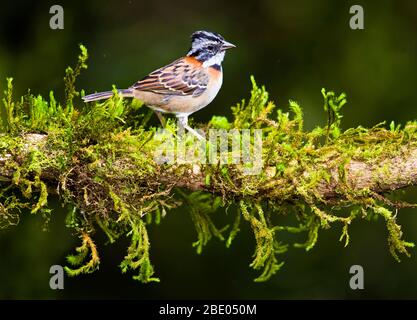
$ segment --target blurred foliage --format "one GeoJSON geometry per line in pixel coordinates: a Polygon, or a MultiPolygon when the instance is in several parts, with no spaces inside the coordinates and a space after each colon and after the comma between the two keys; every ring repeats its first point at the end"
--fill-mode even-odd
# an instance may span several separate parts
{"type": "MultiPolygon", "coordinates": [[[[203,2],[189,1],[175,2],[113,1],[105,3],[97,0],[65,4],[65,29],[59,32],[49,29],[49,2],[3,2],[0,11],[0,80],[10,76],[20,80],[15,85],[17,97],[26,94],[26,89],[47,96],[52,88],[60,101],[64,96],[62,81],[64,68],[76,53],[76,45],[81,42],[88,45],[92,58],[89,71],[82,76],[80,86],[91,91],[108,90],[114,83],[118,87],[126,87],[147,73],[185,53],[191,32],[197,29],[211,29],[221,33],[239,47],[226,56],[224,86],[214,103],[193,116],[199,121],[208,120],[213,114],[229,115],[226,108],[248,92],[249,86],[239,81],[254,73],[259,82],[268,84],[272,99],[281,102],[295,96],[303,107],[306,128],[325,120],[320,109],[320,87],[331,87],[349,94],[349,112],[345,112],[344,124],[345,128],[359,125],[371,126],[388,119],[398,123],[415,119],[416,103],[414,99],[417,45],[414,33],[417,22],[417,3],[412,0],[398,2],[386,0],[377,2],[361,1],[365,11],[365,30],[353,31],[348,28],[350,2],[320,1],[217,1],[203,2]]],[[[70,248],[72,240],[63,234],[57,221],[51,221],[50,232],[40,234],[38,228],[30,223],[37,218],[27,215],[15,230],[0,233],[0,297],[115,297],[179,298],[183,297],[290,298],[371,297],[375,298],[416,297],[417,280],[414,276],[416,257],[397,265],[389,259],[382,244],[383,231],[366,226],[352,226],[351,236],[356,239],[343,255],[335,245],[336,231],[325,233],[322,240],[323,245],[304,256],[296,252],[287,254],[294,267],[281,269],[281,274],[268,284],[252,285],[248,271],[234,268],[247,262],[252,245],[243,235],[235,240],[241,251],[224,253],[212,241],[202,257],[196,258],[184,248],[194,236],[179,209],[177,214],[169,215],[160,229],[150,228],[149,233],[159,234],[153,248],[156,264],[161,266],[160,275],[164,282],[155,287],[139,287],[131,284],[109,265],[102,267],[97,275],[76,280],[66,280],[66,290],[54,293],[48,288],[49,266],[57,263],[64,264],[61,247],[70,248]],[[349,266],[360,263],[365,269],[365,291],[353,292],[348,288],[349,266]],[[173,256],[183,256],[183,261],[174,261],[173,256]]],[[[415,209],[406,209],[398,216],[412,241],[416,241],[415,209]]],[[[123,249],[103,248],[107,257],[124,255],[123,249]]]]}

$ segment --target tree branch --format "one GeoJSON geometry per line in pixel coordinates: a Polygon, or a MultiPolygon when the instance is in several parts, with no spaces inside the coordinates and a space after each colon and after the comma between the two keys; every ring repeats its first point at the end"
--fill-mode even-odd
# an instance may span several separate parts
{"type": "MultiPolygon", "coordinates": [[[[289,170],[295,172],[301,172],[300,176],[294,176],[292,181],[279,177],[270,177],[260,186],[259,197],[271,198],[268,190],[278,185],[296,183],[301,179],[308,179],[310,172],[326,170],[332,178],[328,181],[322,178],[316,186],[318,198],[330,201],[337,201],[341,190],[347,187],[354,192],[359,192],[367,190],[380,194],[411,186],[417,185],[417,147],[402,147],[398,155],[390,157],[384,153],[380,157],[361,161],[352,159],[345,164],[343,154],[333,153],[331,159],[315,159],[313,155],[310,160],[316,165],[308,171],[302,171],[296,162],[289,170]],[[345,179],[341,179],[339,173],[341,165],[345,169],[345,179]]],[[[179,187],[195,191],[208,191],[222,196],[222,190],[215,187],[206,186],[204,181],[208,172],[205,172],[205,166],[197,163],[179,165],[175,164],[161,167],[154,179],[171,187],[179,187]]],[[[24,163],[31,151],[44,149],[48,138],[47,134],[26,134],[15,139],[22,145],[22,149],[4,150],[0,156],[0,176],[4,179],[11,180],[14,172],[11,162],[24,163]]],[[[52,190],[58,185],[61,173],[51,168],[44,168],[42,178],[48,178],[52,190]]],[[[232,183],[237,186],[260,179],[257,175],[247,176],[239,173],[232,176],[232,183]]],[[[270,165],[264,168],[261,174],[273,171],[275,167],[270,165]]],[[[288,194],[287,199],[296,199],[296,188],[292,188],[294,195],[288,194]]],[[[233,196],[240,197],[245,195],[235,191],[233,196]]],[[[322,155],[322,149],[317,149],[315,154],[322,155]]],[[[134,163],[125,163],[126,167],[134,166],[134,163]]],[[[78,175],[83,175],[83,172],[77,172],[78,175]]],[[[73,179],[81,179],[73,175],[73,179]]],[[[324,149],[329,148],[325,145],[324,149]]],[[[47,150],[43,150],[47,154],[47,150]]]]}
{"type": "Polygon", "coordinates": [[[75,77],[86,66],[87,50],[82,46],[78,67],[67,68],[65,105],[59,105],[51,92],[49,100],[28,94],[15,102],[12,96],[13,84],[9,78],[3,102],[7,117],[0,125],[0,170],[0,228],[17,224],[23,208],[47,217],[51,212],[48,203],[49,194],[54,193],[67,208],[66,226],[75,229],[83,243],[67,261],[77,269],[67,268],[69,275],[91,272],[98,267],[99,257],[92,235],[97,228],[102,229],[112,243],[121,235],[131,237],[131,242],[121,266],[123,272],[133,269],[140,273],[133,278],[143,282],[157,281],[150,259],[150,239],[146,226],[153,221],[158,223],[171,208],[186,205],[196,228],[197,240],[194,245],[199,253],[211,238],[223,239],[228,247],[238,233],[241,220],[245,220],[252,228],[256,244],[251,267],[262,272],[254,281],[266,281],[283,265],[276,257],[290,247],[278,240],[281,232],[306,234],[303,243],[293,243],[294,247],[311,250],[317,242],[319,231],[336,223],[344,224],[340,240],[349,243],[348,227],[353,220],[375,215],[382,216],[387,226],[389,250],[397,261],[414,244],[404,241],[394,211],[408,205],[388,198],[391,191],[417,184],[417,122],[408,122],[402,129],[392,123],[388,129],[380,125],[367,129],[361,127],[340,131],[341,111],[347,97],[322,90],[325,111],[329,114],[326,126],[304,131],[302,108],[293,101],[289,102],[290,114],[275,108],[264,87],[259,88],[252,77],[253,87],[250,98],[232,107],[233,121],[215,116],[200,128],[207,133],[215,129],[225,137],[224,154],[216,154],[207,161],[206,152],[217,139],[198,149],[204,157],[192,157],[161,164],[155,157],[161,150],[178,154],[180,145],[195,148],[198,142],[174,134],[177,130],[176,124],[169,120],[163,134],[147,124],[151,113],[141,112],[142,104],[136,100],[128,102],[116,94],[103,104],[93,104],[84,109],[75,107],[72,99],[80,94],[75,89],[75,77]],[[235,221],[224,228],[217,228],[210,217],[219,206],[227,207],[236,206],[235,221]],[[298,221],[295,225],[282,225],[278,216],[292,213],[298,221]],[[244,149],[254,156],[243,160],[244,149]],[[261,169],[250,172],[249,168],[261,169]]]}

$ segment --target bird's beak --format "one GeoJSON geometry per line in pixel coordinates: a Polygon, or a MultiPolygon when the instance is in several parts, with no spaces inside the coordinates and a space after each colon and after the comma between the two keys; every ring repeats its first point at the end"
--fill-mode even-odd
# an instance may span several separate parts
{"type": "Polygon", "coordinates": [[[236,46],[229,42],[225,41],[222,44],[221,48],[222,50],[226,50],[231,48],[235,48],[236,46]]]}

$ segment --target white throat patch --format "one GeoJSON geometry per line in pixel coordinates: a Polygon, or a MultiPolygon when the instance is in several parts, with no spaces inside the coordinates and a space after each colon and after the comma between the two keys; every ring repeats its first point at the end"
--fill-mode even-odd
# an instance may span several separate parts
{"type": "Polygon", "coordinates": [[[209,67],[215,65],[221,65],[222,61],[223,61],[225,56],[225,52],[223,51],[221,52],[220,52],[203,63],[203,67],[209,67]]]}

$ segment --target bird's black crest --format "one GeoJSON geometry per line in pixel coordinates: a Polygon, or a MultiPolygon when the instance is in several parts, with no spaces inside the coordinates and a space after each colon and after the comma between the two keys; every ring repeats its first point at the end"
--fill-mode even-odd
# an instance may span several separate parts
{"type": "Polygon", "coordinates": [[[197,31],[193,33],[191,37],[193,42],[196,40],[201,40],[216,41],[220,42],[224,41],[224,38],[219,34],[214,32],[206,31],[197,31]]]}

